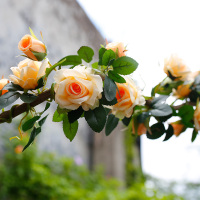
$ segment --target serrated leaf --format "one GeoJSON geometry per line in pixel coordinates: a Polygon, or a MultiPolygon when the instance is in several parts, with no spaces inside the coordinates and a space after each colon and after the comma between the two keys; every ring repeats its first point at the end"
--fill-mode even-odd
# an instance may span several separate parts
{"type": "Polygon", "coordinates": [[[126,75],[130,74],[137,69],[138,63],[133,59],[129,57],[125,56],[124,56],[122,57],[121,57],[117,59],[112,63],[113,68],[113,72],[114,71],[119,74],[126,75]]]}
{"type": "Polygon", "coordinates": [[[107,50],[106,49],[102,47],[102,48],[99,49],[99,60],[98,64],[101,65],[102,65],[102,58],[104,54],[107,50]]]}
{"type": "Polygon", "coordinates": [[[45,122],[49,114],[48,114],[44,117],[38,122],[39,126],[42,126],[45,122]]]}
{"type": "Polygon", "coordinates": [[[58,113],[57,109],[54,113],[53,118],[52,122],[53,121],[54,122],[58,122],[63,121],[64,115],[63,113],[58,113]]]}
{"type": "Polygon", "coordinates": [[[108,101],[112,101],[116,96],[116,91],[117,87],[114,81],[112,80],[107,76],[105,76],[104,87],[104,92],[105,96],[108,101]]]}
{"type": "Polygon", "coordinates": [[[20,95],[20,99],[24,102],[27,103],[31,103],[37,99],[37,96],[36,96],[32,94],[26,93],[22,93],[24,94],[20,95]]]}
{"type": "Polygon", "coordinates": [[[169,126],[167,130],[166,131],[166,135],[164,140],[162,141],[167,141],[168,140],[174,135],[174,131],[172,126],[170,123],[169,126]]]}
{"type": "Polygon", "coordinates": [[[79,57],[83,59],[84,61],[88,63],[91,62],[94,55],[94,53],[93,49],[87,46],[82,46],[78,51],[78,53],[79,57]]]}
{"type": "Polygon", "coordinates": [[[106,53],[103,54],[102,61],[102,65],[109,66],[111,61],[114,59],[115,59],[116,55],[115,56],[115,52],[110,49],[104,52],[106,53]]]}
{"type": "Polygon", "coordinates": [[[126,80],[124,78],[114,71],[110,71],[112,70],[108,71],[108,77],[114,81],[120,83],[126,83],[126,80]]]}
{"type": "Polygon", "coordinates": [[[165,132],[165,128],[163,124],[159,122],[160,123],[157,123],[153,125],[152,125],[150,129],[151,129],[152,134],[149,133],[149,131],[147,131],[147,138],[152,139],[157,139],[161,137],[165,132]]]}
{"type": "Polygon", "coordinates": [[[72,123],[78,120],[82,115],[84,111],[81,106],[76,110],[73,110],[69,112],[68,113],[68,119],[70,123],[72,123]]]}
{"type": "Polygon", "coordinates": [[[63,119],[63,130],[66,137],[71,141],[73,140],[77,132],[78,128],[78,121],[76,121],[72,123],[69,122],[68,117],[66,114],[63,119]]]}
{"type": "Polygon", "coordinates": [[[97,132],[101,132],[103,129],[105,125],[106,121],[106,112],[102,105],[100,105],[100,106],[96,108],[93,110],[85,111],[85,118],[87,122],[93,131],[97,132]]]}
{"type": "Polygon", "coordinates": [[[108,117],[105,128],[105,132],[106,136],[110,135],[110,134],[116,127],[118,125],[119,119],[117,118],[112,114],[111,113],[108,117]]]}
{"type": "Polygon", "coordinates": [[[77,55],[71,55],[67,56],[61,59],[58,63],[59,63],[61,62],[60,66],[74,65],[72,66],[80,65],[82,62],[81,58],[77,55]],[[65,60],[63,63],[62,60],[63,60],[65,59],[65,60]]]}
{"type": "Polygon", "coordinates": [[[35,128],[37,127],[34,127],[31,133],[28,143],[26,145],[23,149],[23,151],[30,146],[33,142],[35,138],[41,131],[41,127],[35,128]]]}
{"type": "Polygon", "coordinates": [[[151,115],[153,115],[155,117],[162,117],[167,116],[171,114],[172,114],[172,110],[170,106],[166,104],[155,104],[151,110],[150,111],[151,115]]]}
{"type": "Polygon", "coordinates": [[[40,117],[41,116],[34,116],[34,117],[25,122],[22,126],[22,130],[25,132],[33,127],[36,122],[40,117]]]}
{"type": "Polygon", "coordinates": [[[19,93],[15,91],[10,91],[4,94],[5,95],[0,96],[0,109],[2,109],[13,103],[20,97],[20,93],[19,93]]]}

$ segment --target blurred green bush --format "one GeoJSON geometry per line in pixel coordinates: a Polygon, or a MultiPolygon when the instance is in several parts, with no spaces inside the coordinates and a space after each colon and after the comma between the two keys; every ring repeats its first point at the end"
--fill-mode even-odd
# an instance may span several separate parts
{"type": "Polygon", "coordinates": [[[153,189],[145,187],[145,183],[136,183],[127,189],[118,181],[116,179],[104,177],[102,171],[91,172],[84,166],[78,166],[72,159],[66,158],[59,158],[49,153],[39,153],[33,145],[28,149],[22,153],[18,153],[22,150],[19,142],[15,140],[15,141],[9,142],[5,149],[7,153],[4,156],[0,161],[0,200],[75,200],[179,200],[183,199],[171,194],[166,196],[153,189]]]}

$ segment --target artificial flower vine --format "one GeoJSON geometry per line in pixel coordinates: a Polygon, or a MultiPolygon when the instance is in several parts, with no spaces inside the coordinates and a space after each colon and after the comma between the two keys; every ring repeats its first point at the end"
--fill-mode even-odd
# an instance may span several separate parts
{"type": "Polygon", "coordinates": [[[77,51],[77,55],[70,55],[63,58],[53,65],[52,65],[47,57],[47,48],[44,43],[37,38],[30,28],[31,35],[26,35],[19,41],[18,48],[24,53],[27,58],[19,63],[17,67],[12,67],[11,70],[14,74],[9,76],[9,80],[4,78],[0,79],[0,109],[2,109],[0,116],[0,123],[11,122],[13,118],[20,114],[25,113],[19,125],[20,138],[14,137],[21,140],[24,132],[30,131],[30,138],[23,150],[30,146],[38,135],[42,131],[42,127],[49,114],[44,115],[51,105],[52,100],[57,103],[57,108],[54,113],[53,118],[53,122],[62,122],[63,126],[63,131],[67,138],[72,141],[76,135],[78,128],[78,119],[83,117],[94,132],[101,132],[105,127],[105,133],[108,137],[116,127],[120,120],[132,133],[137,136],[144,134],[150,139],[156,139],[165,134],[164,141],[168,140],[174,135],[178,136],[188,128],[193,128],[192,141],[194,141],[200,129],[200,107],[199,103],[200,89],[200,77],[199,72],[191,72],[181,59],[174,55],[165,60],[164,69],[167,77],[152,89],[152,93],[150,97],[144,97],[141,91],[130,75],[137,69],[138,64],[133,58],[126,56],[126,49],[123,43],[107,43],[105,47],[102,46],[99,50],[99,58],[98,62],[92,62],[94,51],[89,47],[83,46],[77,51]],[[49,74],[56,70],[51,88],[46,88],[46,84],[49,74]],[[45,108],[41,111],[36,111],[35,106],[46,102],[45,108]],[[170,105],[166,102],[171,95],[175,101],[170,105]],[[23,103],[19,105],[13,105],[15,101],[20,98],[23,103]],[[171,122],[174,116],[179,117],[179,121],[171,122]],[[175,105],[177,98],[181,101],[181,105],[175,105]],[[151,118],[157,119],[155,124],[150,123],[151,118]],[[10,110],[4,111],[5,107],[12,105],[10,110]],[[25,120],[30,113],[32,119],[25,120]],[[87,66],[83,65],[83,61],[89,64],[87,66]]]}

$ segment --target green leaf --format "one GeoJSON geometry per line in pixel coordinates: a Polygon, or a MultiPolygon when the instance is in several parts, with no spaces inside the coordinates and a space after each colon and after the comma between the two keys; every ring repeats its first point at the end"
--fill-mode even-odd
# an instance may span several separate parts
{"type": "Polygon", "coordinates": [[[37,96],[36,96],[32,94],[27,93],[23,93],[20,97],[21,100],[26,103],[31,103],[37,99],[37,96]]]}
{"type": "Polygon", "coordinates": [[[112,114],[111,113],[108,117],[105,128],[105,132],[106,136],[110,135],[110,134],[116,127],[118,125],[119,119],[117,118],[112,114]]]}
{"type": "Polygon", "coordinates": [[[151,129],[152,134],[149,133],[149,131],[147,131],[147,138],[152,139],[157,139],[161,137],[165,132],[165,128],[163,124],[159,122],[160,123],[157,123],[153,125],[152,125],[150,129],[151,129]]]}
{"type": "Polygon", "coordinates": [[[108,101],[112,101],[116,96],[116,91],[117,87],[114,81],[112,80],[107,76],[105,76],[104,87],[104,92],[105,96],[108,101]]]}
{"type": "Polygon", "coordinates": [[[138,123],[143,123],[147,120],[146,119],[150,117],[150,113],[148,112],[143,112],[137,116],[137,119],[138,123]]]}
{"type": "Polygon", "coordinates": [[[126,126],[128,126],[132,118],[131,116],[130,118],[124,117],[122,120],[123,124],[126,126]]]}
{"type": "Polygon", "coordinates": [[[86,62],[88,63],[91,62],[94,55],[94,52],[92,48],[86,46],[82,46],[78,51],[78,54],[80,57],[81,58],[86,62]]]}
{"type": "Polygon", "coordinates": [[[63,119],[63,130],[66,137],[71,141],[73,140],[77,132],[78,128],[78,121],[76,121],[72,123],[69,122],[68,117],[66,114],[63,119]]]}
{"type": "Polygon", "coordinates": [[[64,115],[62,112],[60,115],[60,112],[59,114],[57,110],[54,112],[53,119],[52,121],[54,122],[58,122],[63,121],[64,115]]]}
{"type": "Polygon", "coordinates": [[[198,130],[197,132],[194,128],[193,131],[191,140],[193,143],[196,138],[198,134],[198,130]]]}
{"type": "Polygon", "coordinates": [[[114,71],[110,71],[112,70],[108,71],[108,77],[114,81],[120,83],[126,83],[126,80],[124,78],[114,71]]]}
{"type": "Polygon", "coordinates": [[[29,30],[31,34],[31,36],[38,40],[32,29],[29,27],[29,30]]]}
{"type": "Polygon", "coordinates": [[[25,122],[22,126],[22,130],[25,132],[33,127],[36,122],[40,117],[41,116],[34,116],[34,117],[25,122]]]}
{"type": "Polygon", "coordinates": [[[16,84],[14,84],[11,82],[7,84],[3,87],[3,90],[14,91],[18,91],[16,90],[23,91],[24,89],[22,87],[16,84]]]}
{"type": "Polygon", "coordinates": [[[28,142],[24,148],[23,147],[23,152],[28,146],[29,148],[30,144],[32,144],[35,138],[41,131],[41,127],[36,128],[35,126],[32,131],[28,142]]]}
{"type": "Polygon", "coordinates": [[[107,50],[104,48],[100,48],[99,51],[99,60],[98,64],[101,65],[102,65],[102,58],[104,54],[107,50]]]}
{"type": "MultiPolygon", "coordinates": [[[[188,121],[189,123],[192,119],[193,120],[194,113],[194,109],[193,106],[189,105],[184,105],[179,109],[178,116],[180,116],[182,119],[183,123],[187,126],[188,126],[188,121]]],[[[189,125],[190,127],[190,124],[189,125]]]]}
{"type": "MultiPolygon", "coordinates": [[[[34,89],[38,89],[44,86],[45,82],[44,78],[45,80],[45,76],[42,76],[37,82],[38,84],[36,88],[34,89]]],[[[48,68],[47,68],[46,71],[50,69],[48,68]]]]}
{"type": "Polygon", "coordinates": [[[72,123],[79,119],[82,115],[84,111],[81,106],[76,110],[73,110],[69,112],[68,113],[68,119],[70,123],[72,123]]]}
{"type": "Polygon", "coordinates": [[[45,122],[49,114],[48,114],[44,117],[38,122],[39,126],[42,126],[45,122]]]}
{"type": "Polygon", "coordinates": [[[102,65],[107,66],[109,66],[112,60],[115,59],[116,55],[115,56],[115,52],[110,49],[104,52],[106,53],[103,54],[102,61],[102,65]]]}
{"type": "Polygon", "coordinates": [[[47,55],[47,53],[35,52],[37,51],[31,51],[36,58],[38,62],[39,61],[45,60],[44,59],[47,55]]]}
{"type": "Polygon", "coordinates": [[[112,63],[113,69],[115,72],[123,75],[127,75],[130,74],[137,69],[138,63],[133,59],[129,57],[125,56],[121,57],[117,59],[112,63]]]}
{"type": "Polygon", "coordinates": [[[98,69],[98,65],[99,67],[98,62],[96,62],[92,64],[92,68],[97,69],[98,69]]]}
{"type": "Polygon", "coordinates": [[[117,102],[116,96],[112,101],[108,101],[105,97],[104,93],[102,93],[102,98],[100,100],[100,104],[105,105],[115,105],[117,102]]]}
{"type": "Polygon", "coordinates": [[[169,96],[165,95],[161,95],[158,97],[154,98],[151,102],[151,106],[156,105],[154,104],[159,104],[165,102],[166,100],[169,96]]]}
{"type": "Polygon", "coordinates": [[[13,103],[20,97],[20,93],[19,93],[15,91],[10,91],[4,94],[5,95],[0,96],[0,109],[4,108],[13,103]]]}
{"type": "Polygon", "coordinates": [[[61,66],[74,65],[72,66],[80,65],[82,62],[81,58],[77,55],[71,55],[67,56],[63,58],[58,62],[60,62],[65,59],[66,60],[59,65],[61,66]]]}
{"type": "Polygon", "coordinates": [[[97,132],[101,132],[103,129],[105,125],[106,121],[106,112],[102,105],[100,105],[100,106],[96,108],[93,110],[85,111],[85,118],[87,122],[93,131],[97,132]]]}
{"type": "Polygon", "coordinates": [[[170,139],[174,134],[174,130],[172,126],[172,125],[169,124],[169,126],[167,130],[166,131],[166,135],[164,140],[162,141],[166,141],[170,139]]]}
{"type": "Polygon", "coordinates": [[[170,106],[166,104],[156,104],[152,107],[154,108],[150,110],[151,115],[153,115],[155,117],[162,117],[167,116],[171,114],[172,114],[172,110],[170,106]]]}

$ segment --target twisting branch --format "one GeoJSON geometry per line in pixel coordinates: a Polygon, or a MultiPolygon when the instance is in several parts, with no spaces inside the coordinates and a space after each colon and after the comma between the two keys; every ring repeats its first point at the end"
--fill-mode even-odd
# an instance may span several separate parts
{"type": "MultiPolygon", "coordinates": [[[[13,119],[14,118],[19,115],[25,112],[26,112],[29,107],[29,105],[26,103],[24,103],[15,107],[11,110],[6,111],[0,114],[0,123],[5,122],[5,119],[9,120],[11,115],[13,119]]],[[[31,103],[30,103],[30,107],[34,107],[40,104],[45,101],[51,97],[51,91],[50,89],[44,92],[39,95],[38,96],[36,100],[31,103]]]]}

